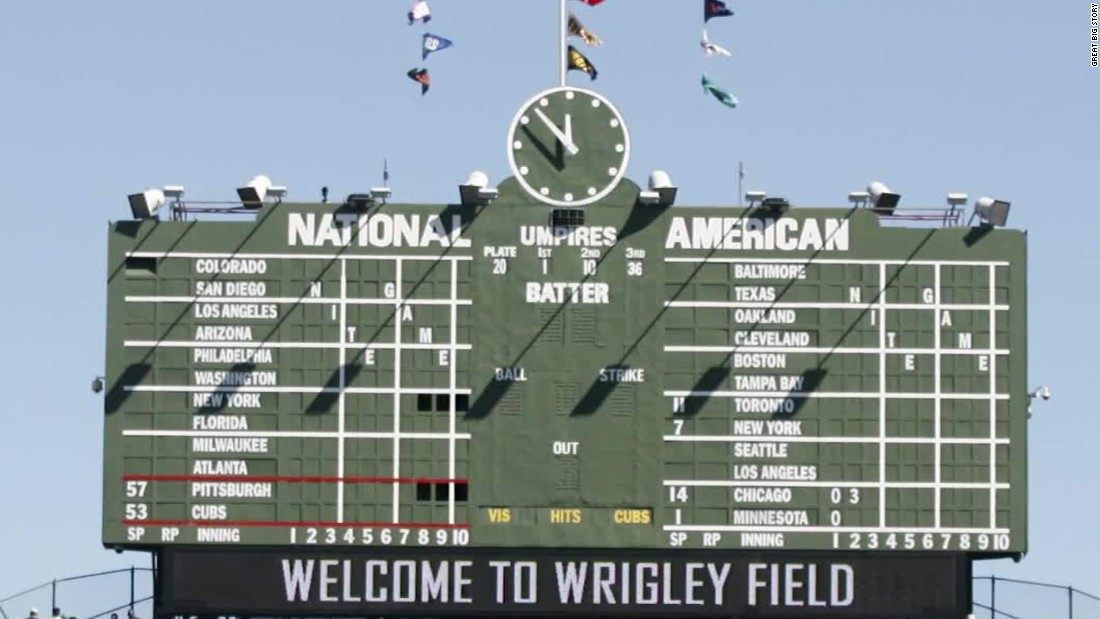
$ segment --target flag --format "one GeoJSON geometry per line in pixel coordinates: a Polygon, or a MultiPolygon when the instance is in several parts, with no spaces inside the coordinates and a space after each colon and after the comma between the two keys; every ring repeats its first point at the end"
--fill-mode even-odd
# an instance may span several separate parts
{"type": "Polygon", "coordinates": [[[704,0],[704,22],[705,22],[714,17],[731,16],[735,14],[728,8],[723,0],[704,0]]]}
{"type": "Polygon", "coordinates": [[[568,66],[569,70],[580,70],[590,75],[591,80],[595,80],[598,75],[598,71],[594,66],[584,55],[569,44],[567,54],[568,66]]]}
{"type": "Polygon", "coordinates": [[[431,19],[430,9],[427,0],[415,0],[411,8],[408,13],[408,24],[412,26],[416,20],[422,20],[426,25],[431,19]]]}
{"type": "Polygon", "coordinates": [[[421,84],[422,95],[426,94],[430,87],[430,77],[427,69],[419,69],[415,68],[410,70],[407,74],[409,78],[421,84]]]}
{"type": "Polygon", "coordinates": [[[702,75],[702,86],[705,92],[713,95],[720,102],[728,107],[735,108],[739,103],[736,97],[729,92],[710,81],[706,74],[702,75]]]}
{"type": "Polygon", "coordinates": [[[602,45],[602,41],[596,36],[586,29],[584,25],[571,12],[568,21],[568,32],[570,36],[580,37],[587,45],[594,46],[598,46],[602,45]]]}
{"type": "Polygon", "coordinates": [[[422,60],[426,60],[430,53],[442,50],[453,46],[453,42],[443,37],[429,33],[423,34],[422,53],[422,60]]]}
{"type": "Polygon", "coordinates": [[[725,48],[712,43],[709,40],[705,29],[703,32],[703,37],[700,43],[704,50],[707,56],[718,55],[731,56],[731,52],[725,48]]]}
{"type": "Polygon", "coordinates": [[[590,6],[596,6],[602,3],[605,0],[578,0],[590,6]]]}

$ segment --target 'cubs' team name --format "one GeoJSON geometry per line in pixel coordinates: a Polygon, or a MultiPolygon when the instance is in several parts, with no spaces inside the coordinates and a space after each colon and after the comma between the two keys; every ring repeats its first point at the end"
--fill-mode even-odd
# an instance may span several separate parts
{"type": "Polygon", "coordinates": [[[807,512],[803,510],[733,510],[732,521],[734,525],[757,526],[806,526],[810,524],[807,512]]]}
{"type": "Polygon", "coordinates": [[[322,246],[345,247],[355,245],[361,247],[428,247],[433,244],[442,247],[469,248],[471,244],[470,240],[462,238],[462,217],[457,215],[451,216],[449,226],[437,215],[428,216],[378,213],[367,216],[350,213],[337,214],[325,213],[290,213],[288,220],[288,245],[322,247],[322,246]]]}
{"type": "Polygon", "coordinates": [[[194,308],[194,316],[200,318],[224,318],[247,319],[273,319],[278,318],[278,306],[274,304],[234,303],[195,303],[194,308]]]}
{"type": "Polygon", "coordinates": [[[791,347],[806,347],[811,344],[809,332],[789,331],[739,331],[734,334],[734,345],[743,346],[791,347]]]}
{"type": "Polygon", "coordinates": [[[522,244],[526,246],[613,246],[617,238],[617,229],[613,227],[602,227],[582,226],[574,227],[554,226],[520,226],[520,239],[522,244]]]}
{"type": "Polygon", "coordinates": [[[805,265],[793,264],[734,264],[734,276],[738,279],[756,279],[779,280],[806,279],[806,270],[805,265]]]}
{"type": "Polygon", "coordinates": [[[692,217],[689,225],[686,217],[673,217],[664,247],[671,249],[777,250],[784,251],[805,251],[810,250],[847,251],[849,247],[849,229],[847,220],[831,218],[824,219],[810,218],[804,219],[782,218],[774,220],[751,218],[711,217],[692,217]]]}
{"type": "Polygon", "coordinates": [[[195,460],[193,464],[192,475],[248,475],[248,467],[246,461],[238,460],[195,460]]]}
{"type": "Polygon", "coordinates": [[[235,415],[197,415],[192,418],[192,429],[199,430],[247,430],[249,429],[246,417],[235,415]]]}
{"type": "Polygon", "coordinates": [[[192,489],[191,496],[201,498],[272,498],[272,484],[264,482],[191,482],[192,489]]]}
{"type": "Polygon", "coordinates": [[[193,353],[193,363],[219,363],[230,364],[253,363],[273,363],[272,350],[263,348],[194,348],[193,353]]]}
{"type": "Polygon", "coordinates": [[[191,451],[201,453],[268,453],[268,438],[228,437],[192,437],[191,451]]]}
{"type": "Polygon", "coordinates": [[[245,325],[222,326],[216,325],[205,325],[196,327],[195,336],[195,341],[253,341],[252,327],[245,325]]]}
{"type": "Polygon", "coordinates": [[[277,386],[277,371],[255,371],[249,372],[227,371],[194,371],[194,378],[195,384],[201,386],[277,386]]]}
{"type": "Polygon", "coordinates": [[[733,457],[738,458],[788,458],[788,443],[734,443],[733,448],[733,457]]]}
{"type": "Polygon", "coordinates": [[[593,304],[609,304],[609,285],[605,283],[587,282],[583,283],[573,282],[526,282],[526,303],[550,303],[555,304],[570,303],[593,304]]]}

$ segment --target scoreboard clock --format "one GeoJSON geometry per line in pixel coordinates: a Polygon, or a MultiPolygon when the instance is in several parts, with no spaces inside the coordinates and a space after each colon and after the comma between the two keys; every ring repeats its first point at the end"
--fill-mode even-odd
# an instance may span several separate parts
{"type": "Polygon", "coordinates": [[[612,192],[624,178],[630,155],[629,133],[621,114],[607,98],[594,91],[570,87],[549,89],[534,96],[521,107],[512,124],[508,136],[508,150],[511,169],[523,190],[541,202],[555,206],[580,206],[594,204],[612,192]]]}

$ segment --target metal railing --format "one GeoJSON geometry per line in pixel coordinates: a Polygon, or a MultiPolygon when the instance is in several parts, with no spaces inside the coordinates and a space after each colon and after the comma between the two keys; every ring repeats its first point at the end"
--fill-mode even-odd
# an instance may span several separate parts
{"type": "MultiPolygon", "coordinates": [[[[80,619],[97,619],[122,610],[132,608],[136,605],[153,599],[152,595],[137,597],[137,573],[148,573],[152,577],[153,568],[131,566],[127,568],[78,575],[54,579],[18,592],[0,599],[0,619],[24,619],[23,610],[19,615],[13,616],[9,615],[4,606],[8,603],[43,590],[48,587],[50,591],[50,606],[48,610],[59,607],[58,587],[63,584],[88,579],[129,573],[129,601],[93,614],[84,613],[80,615],[80,619]]],[[[44,618],[46,613],[41,613],[44,618]]]]}
{"type": "Polygon", "coordinates": [[[1089,603],[1091,612],[1088,617],[1100,617],[1100,597],[1071,586],[1019,579],[994,576],[977,576],[973,578],[973,582],[985,581],[989,582],[989,593],[988,604],[978,602],[975,594],[974,608],[988,612],[975,613],[973,617],[989,617],[993,619],[1000,617],[1011,619],[1023,619],[1025,618],[998,607],[997,593],[998,589],[998,583],[1045,589],[1049,591],[1060,591],[1064,596],[1066,614],[1058,615],[1049,608],[1044,611],[1043,619],[1052,619],[1062,615],[1068,619],[1075,619],[1075,608],[1082,602],[1089,603]]]}

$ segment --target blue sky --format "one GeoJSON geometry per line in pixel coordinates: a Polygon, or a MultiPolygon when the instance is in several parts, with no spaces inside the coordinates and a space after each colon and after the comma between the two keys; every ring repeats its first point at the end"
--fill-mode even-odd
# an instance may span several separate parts
{"type": "MultiPolygon", "coordinates": [[[[506,176],[505,131],[519,104],[557,81],[556,0],[434,0],[431,30],[455,40],[455,47],[420,62],[420,28],[405,25],[406,0],[188,0],[184,2],[0,0],[0,202],[3,206],[0,384],[7,405],[0,447],[0,584],[0,595],[55,577],[148,562],[146,555],[108,553],[99,543],[103,406],[88,386],[104,364],[106,224],[129,215],[125,194],[152,186],[183,183],[192,199],[233,199],[233,189],[260,172],[289,187],[291,200],[312,200],[326,184],[336,197],[379,184],[383,157],[388,158],[395,201],[451,202],[470,169],[486,169],[494,182],[506,176]],[[426,64],[433,74],[433,90],[423,98],[404,72],[426,64]]],[[[710,22],[710,37],[733,51],[732,59],[705,58],[699,48],[701,2],[694,0],[608,0],[599,8],[573,7],[606,45],[587,54],[601,72],[595,87],[615,102],[630,124],[633,149],[630,177],[642,184],[651,169],[664,168],[680,188],[680,205],[735,204],[737,161],[746,161],[746,187],[786,195],[794,205],[833,206],[874,179],[886,181],[911,206],[940,206],[949,191],[991,195],[1013,201],[1010,226],[1029,231],[1030,382],[1050,384],[1055,399],[1037,406],[1030,433],[1030,554],[1021,562],[979,563],[977,572],[1057,582],[1100,593],[1096,436],[1100,436],[1092,384],[1100,252],[1092,229],[1100,154],[1100,70],[1089,66],[1089,3],[1078,0],[930,2],[731,0],[738,16],[710,22]],[[698,83],[702,71],[740,97],[741,108],[729,110],[703,94],[698,83]]],[[[71,614],[86,615],[125,595],[124,587],[71,587],[62,601],[71,614]]],[[[21,616],[32,599],[4,609],[21,616]]],[[[569,83],[589,86],[586,76],[573,72],[569,83]]],[[[1014,607],[1027,617],[1028,599],[1014,607]]]]}

